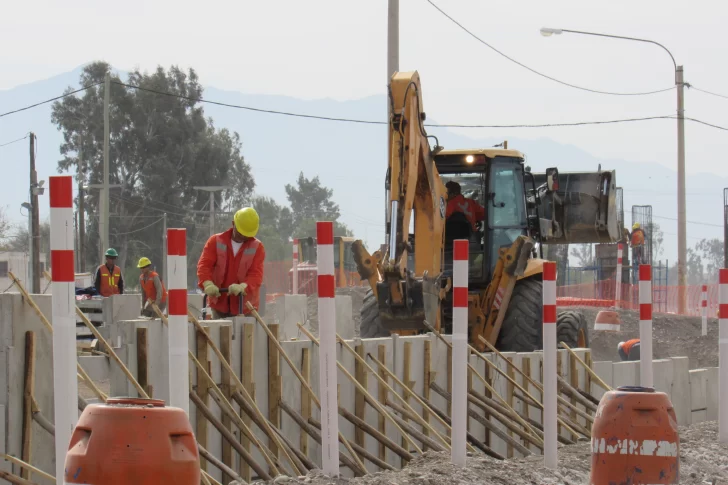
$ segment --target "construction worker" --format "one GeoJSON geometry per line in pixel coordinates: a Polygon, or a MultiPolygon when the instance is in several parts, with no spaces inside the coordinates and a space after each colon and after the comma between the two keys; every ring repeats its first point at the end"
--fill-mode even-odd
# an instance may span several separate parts
{"type": "Polygon", "coordinates": [[[152,268],[150,259],[146,257],[141,257],[137,266],[141,271],[139,280],[142,291],[142,316],[149,317],[155,317],[157,316],[152,304],[153,302],[163,312],[166,307],[168,293],[158,274],[152,268]]]}
{"type": "MultiPolygon", "coordinates": [[[[208,297],[214,319],[229,318],[239,314],[240,298],[244,298],[245,303],[250,302],[255,309],[259,309],[259,292],[263,281],[265,252],[263,244],[255,237],[259,228],[259,216],[253,207],[247,207],[237,211],[234,216],[231,228],[224,232],[211,236],[205,244],[197,266],[197,274],[200,287],[208,297]],[[228,293],[221,293],[220,288],[228,288],[228,293]]],[[[251,313],[244,303],[243,315],[251,313]]]]}
{"type": "Polygon", "coordinates": [[[461,187],[459,183],[450,180],[446,185],[448,201],[446,212],[446,217],[450,217],[453,213],[460,212],[464,214],[471,225],[473,232],[477,230],[476,224],[485,220],[485,210],[476,200],[465,198],[461,192],[461,187]]]}
{"type": "Polygon", "coordinates": [[[632,228],[632,232],[630,238],[630,244],[632,248],[633,252],[633,260],[634,264],[643,264],[643,251],[645,239],[645,235],[643,230],[641,228],[639,223],[634,223],[632,228]]]}
{"type": "Polygon", "coordinates": [[[94,283],[97,292],[104,297],[109,297],[115,294],[123,294],[124,284],[120,268],[114,263],[118,257],[118,252],[113,248],[109,248],[105,253],[106,260],[105,264],[99,266],[96,272],[94,283]]]}
{"type": "Polygon", "coordinates": [[[622,361],[636,361],[640,360],[640,339],[632,339],[625,342],[619,342],[618,347],[618,352],[620,357],[622,361]]]}

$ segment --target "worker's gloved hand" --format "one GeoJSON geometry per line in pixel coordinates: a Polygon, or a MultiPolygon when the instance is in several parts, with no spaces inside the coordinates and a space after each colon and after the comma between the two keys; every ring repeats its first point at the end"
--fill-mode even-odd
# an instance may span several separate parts
{"type": "Polygon", "coordinates": [[[213,281],[208,280],[204,282],[203,283],[204,293],[209,297],[218,297],[220,296],[220,292],[218,287],[214,285],[213,281]]]}
{"type": "Polygon", "coordinates": [[[234,294],[232,295],[246,294],[245,291],[247,287],[247,283],[242,283],[240,284],[233,284],[229,285],[228,289],[229,293],[234,294]]]}

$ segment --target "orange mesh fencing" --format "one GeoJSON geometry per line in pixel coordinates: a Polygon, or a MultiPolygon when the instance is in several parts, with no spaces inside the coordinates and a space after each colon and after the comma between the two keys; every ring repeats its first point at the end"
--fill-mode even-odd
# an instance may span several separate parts
{"type": "MultiPolygon", "coordinates": [[[[291,294],[293,277],[292,266],[292,261],[266,261],[264,269],[264,283],[266,287],[266,292],[268,296],[272,295],[291,294]]],[[[299,263],[298,268],[298,294],[312,295],[317,292],[317,267],[315,264],[299,263]]],[[[357,272],[345,272],[342,279],[337,273],[337,287],[347,287],[362,286],[362,282],[357,272]]]]}

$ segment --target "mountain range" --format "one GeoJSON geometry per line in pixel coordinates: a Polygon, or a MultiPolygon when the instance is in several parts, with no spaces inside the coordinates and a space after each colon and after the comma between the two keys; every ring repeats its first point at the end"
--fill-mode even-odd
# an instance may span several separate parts
{"type": "MultiPolygon", "coordinates": [[[[372,248],[384,242],[384,178],[386,169],[387,131],[383,125],[327,121],[205,104],[205,112],[219,129],[223,127],[241,134],[244,156],[252,168],[257,194],[268,195],[285,205],[285,184],[294,183],[300,171],[308,177],[318,175],[322,183],[334,190],[334,199],[340,205],[343,221],[372,248]]],[[[428,128],[428,133],[437,136],[439,144],[448,148],[489,147],[508,139],[508,146],[527,154],[527,163],[535,172],[556,165],[561,172],[606,169],[616,169],[618,186],[623,187],[626,221],[631,224],[630,210],[633,205],[652,205],[653,221],[660,225],[665,234],[663,258],[674,261],[676,256],[677,172],[660,163],[636,162],[620,159],[604,159],[577,144],[558,143],[548,138],[527,139],[509,135],[493,137],[485,130],[471,131],[477,138],[445,128],[428,128]]],[[[385,96],[372,96],[345,101],[327,99],[303,100],[285,96],[254,94],[222,90],[206,85],[205,99],[254,108],[331,117],[379,121],[386,118],[385,96]]],[[[709,173],[688,174],[686,182],[688,202],[688,245],[692,246],[701,238],[722,237],[723,202],[722,189],[728,186],[728,178],[709,173]]],[[[39,180],[56,173],[62,135],[50,121],[51,103],[0,118],[0,145],[33,131],[37,137],[37,168],[39,180]]],[[[14,223],[27,224],[27,214],[19,207],[28,197],[28,139],[0,147],[0,163],[9,177],[0,196],[0,204],[14,223]]],[[[67,87],[78,87],[80,68],[50,78],[0,91],[0,114],[61,95],[67,87]]],[[[41,218],[49,214],[47,199],[41,198],[41,218]]],[[[437,115],[428,113],[428,122],[437,123],[437,115]]]]}

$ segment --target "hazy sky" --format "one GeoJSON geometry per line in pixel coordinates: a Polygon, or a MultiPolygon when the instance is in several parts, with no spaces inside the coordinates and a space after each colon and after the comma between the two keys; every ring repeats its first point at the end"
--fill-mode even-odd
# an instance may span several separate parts
{"type": "MultiPolygon", "coordinates": [[[[120,69],[153,69],[157,64],[195,67],[205,85],[252,93],[284,94],[296,97],[350,99],[383,92],[386,84],[386,0],[348,1],[319,0],[213,1],[155,1],[127,0],[119,2],[37,0],[31,7],[18,2],[6,2],[0,21],[0,90],[73,69],[91,60],[104,59],[120,69]]],[[[728,7],[719,2],[635,1],[588,2],[580,1],[537,1],[501,2],[469,0],[435,0],[437,4],[482,38],[527,65],[564,81],[600,90],[629,92],[658,90],[674,85],[673,64],[666,53],[654,45],[565,34],[544,39],[538,29],[547,26],[641,37],[664,43],[685,68],[685,80],[698,87],[728,95],[728,29],[724,28],[728,7]]],[[[579,91],[542,78],[504,59],[460,30],[424,0],[401,0],[401,70],[419,70],[422,76],[425,109],[429,119],[444,123],[510,124],[596,120],[675,114],[676,91],[648,96],[608,96],[579,91]]],[[[517,134],[526,138],[546,137],[577,145],[600,157],[659,162],[674,169],[676,162],[676,121],[658,120],[619,125],[519,130],[517,134]]],[[[728,176],[723,160],[728,146],[728,132],[687,123],[687,171],[707,171],[728,176]]],[[[686,115],[728,127],[728,100],[689,90],[686,94],[686,115]]],[[[481,135],[496,135],[507,130],[481,130],[481,135]]]]}

